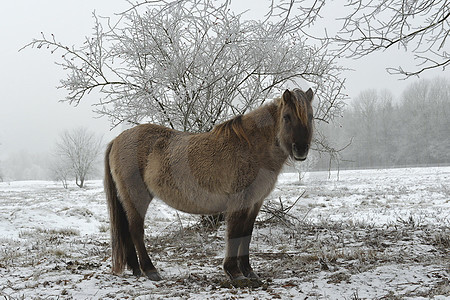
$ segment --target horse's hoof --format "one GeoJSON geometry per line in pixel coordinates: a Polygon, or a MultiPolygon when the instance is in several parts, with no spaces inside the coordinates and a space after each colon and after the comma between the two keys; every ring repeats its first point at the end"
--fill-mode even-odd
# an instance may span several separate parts
{"type": "Polygon", "coordinates": [[[244,276],[252,280],[260,280],[259,276],[254,272],[252,270],[251,272],[244,276]]]}
{"type": "Polygon", "coordinates": [[[140,269],[137,269],[133,270],[133,274],[135,277],[139,277],[143,274],[142,273],[140,269]]]}
{"type": "Polygon", "coordinates": [[[154,281],[158,281],[162,280],[162,278],[159,273],[155,270],[156,271],[148,271],[144,274],[151,280],[154,281]]]}
{"type": "Polygon", "coordinates": [[[261,287],[263,285],[263,281],[259,278],[260,277],[253,272],[252,273],[251,272],[247,278],[251,281],[251,287],[261,287]]]}
{"type": "Polygon", "coordinates": [[[230,280],[231,285],[237,288],[241,288],[248,287],[250,286],[251,280],[243,276],[239,276],[235,278],[230,280]]]}
{"type": "Polygon", "coordinates": [[[263,282],[259,279],[259,277],[255,278],[247,278],[250,280],[250,284],[249,287],[256,288],[263,286],[263,282]]]}
{"type": "Polygon", "coordinates": [[[263,282],[257,278],[249,278],[244,276],[240,276],[230,280],[230,283],[233,287],[238,288],[246,288],[244,287],[256,288],[261,287],[263,284],[263,282]]]}

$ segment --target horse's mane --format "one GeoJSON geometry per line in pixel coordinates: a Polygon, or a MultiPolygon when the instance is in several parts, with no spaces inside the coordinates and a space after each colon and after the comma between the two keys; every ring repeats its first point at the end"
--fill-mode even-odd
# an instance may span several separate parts
{"type": "Polygon", "coordinates": [[[250,142],[247,135],[244,130],[242,123],[242,115],[239,115],[225,122],[215,126],[211,132],[213,134],[217,136],[223,136],[221,135],[229,136],[233,134],[235,134],[240,140],[244,140],[249,144],[251,143],[250,142]]]}
{"type": "MultiPolygon", "coordinates": [[[[242,115],[239,115],[229,120],[217,125],[212,129],[211,133],[217,137],[222,136],[230,136],[233,134],[237,136],[241,140],[245,140],[250,146],[250,142],[246,133],[243,126],[242,115]]],[[[303,125],[308,126],[308,116],[307,111],[306,96],[302,90],[296,89],[294,91],[296,99],[292,102],[295,107],[295,111],[298,118],[302,123],[303,125]]],[[[283,102],[281,97],[274,99],[273,103],[279,110],[283,102]]]]}
{"type": "Polygon", "coordinates": [[[303,125],[306,126],[308,125],[308,119],[306,101],[304,100],[302,101],[295,101],[296,112],[297,116],[300,120],[303,125]]]}

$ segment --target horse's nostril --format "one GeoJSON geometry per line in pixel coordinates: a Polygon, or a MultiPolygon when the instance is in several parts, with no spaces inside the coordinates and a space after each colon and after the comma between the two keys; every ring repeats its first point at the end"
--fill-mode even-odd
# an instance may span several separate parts
{"type": "Polygon", "coordinates": [[[292,151],[297,154],[306,153],[304,154],[308,153],[309,149],[309,145],[304,145],[302,144],[299,148],[296,143],[292,143],[292,151]]]}

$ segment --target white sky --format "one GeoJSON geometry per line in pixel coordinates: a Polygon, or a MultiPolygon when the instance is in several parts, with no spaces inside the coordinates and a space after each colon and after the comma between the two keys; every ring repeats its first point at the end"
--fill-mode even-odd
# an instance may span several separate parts
{"type": "MultiPolygon", "coordinates": [[[[107,16],[125,9],[129,4],[125,1],[87,0],[66,0],[62,1],[52,0],[24,0],[20,1],[4,1],[1,6],[0,23],[1,46],[0,51],[0,160],[15,152],[22,151],[43,153],[52,149],[59,133],[63,130],[83,126],[104,135],[104,139],[108,141],[118,134],[120,130],[109,131],[110,126],[107,119],[95,119],[96,115],[92,111],[91,104],[96,101],[94,94],[77,108],[57,101],[64,98],[66,92],[55,88],[66,74],[55,63],[58,54],[51,55],[46,49],[26,49],[20,52],[17,51],[34,38],[39,38],[42,31],[49,36],[53,33],[59,41],[71,45],[78,45],[91,33],[93,24],[92,15],[94,9],[100,16],[107,16]]],[[[345,74],[347,78],[347,93],[351,98],[367,88],[390,89],[395,96],[399,96],[405,87],[416,79],[401,81],[386,73],[385,68],[389,66],[408,65],[409,54],[394,50],[389,53],[378,53],[363,60],[345,61],[345,66],[357,70],[345,74]]],[[[253,7],[261,14],[264,10],[264,1],[235,1],[235,6],[240,8],[253,7]]],[[[439,75],[450,78],[449,72],[444,73],[440,69],[425,74],[420,78],[432,78],[439,75]]]]}

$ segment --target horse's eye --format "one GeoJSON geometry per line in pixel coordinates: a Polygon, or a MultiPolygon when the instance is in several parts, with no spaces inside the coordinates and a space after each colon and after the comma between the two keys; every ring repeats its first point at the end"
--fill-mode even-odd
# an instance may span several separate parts
{"type": "Polygon", "coordinates": [[[291,120],[291,118],[289,114],[287,114],[283,116],[284,121],[286,122],[290,122],[291,120]]]}

